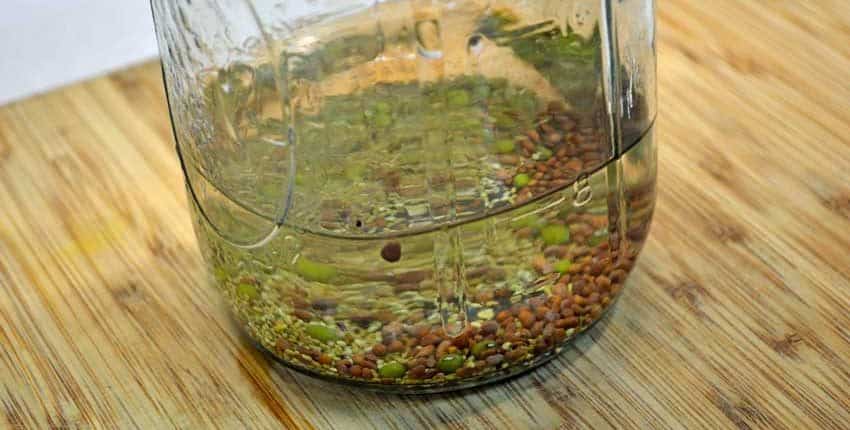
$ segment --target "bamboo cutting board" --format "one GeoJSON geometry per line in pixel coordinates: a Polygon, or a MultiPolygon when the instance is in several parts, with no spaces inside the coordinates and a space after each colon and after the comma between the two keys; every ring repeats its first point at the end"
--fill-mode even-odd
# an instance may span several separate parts
{"type": "Polygon", "coordinates": [[[497,428],[744,428],[850,428],[850,78],[850,8],[844,0],[795,1],[659,0],[659,199],[652,234],[626,293],[611,315],[552,363],[506,383],[455,394],[421,397],[378,395],[320,381],[274,366],[238,335],[212,289],[204,286],[204,273],[191,226],[157,64],[148,64],[0,108],[0,428],[497,428]]]}

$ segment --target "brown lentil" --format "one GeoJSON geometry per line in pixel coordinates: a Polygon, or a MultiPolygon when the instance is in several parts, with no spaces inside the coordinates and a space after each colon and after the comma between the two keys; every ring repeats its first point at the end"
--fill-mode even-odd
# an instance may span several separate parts
{"type": "Polygon", "coordinates": [[[420,338],[419,344],[422,345],[434,345],[440,343],[441,339],[440,337],[433,333],[428,333],[430,334],[425,335],[420,338]]]}
{"type": "Polygon", "coordinates": [[[441,358],[448,353],[448,351],[452,344],[450,340],[444,340],[437,346],[436,351],[436,356],[439,360],[441,358]]]}
{"type": "Polygon", "coordinates": [[[419,350],[415,355],[416,358],[424,358],[429,356],[433,354],[435,350],[435,349],[434,345],[429,344],[425,346],[419,349],[419,350]]]}
{"type": "Polygon", "coordinates": [[[481,333],[486,336],[496,334],[499,328],[499,324],[495,321],[490,320],[482,324],[481,329],[481,333]]]}
{"type": "Polygon", "coordinates": [[[559,320],[555,321],[555,327],[560,328],[573,328],[577,326],[579,321],[577,317],[573,316],[569,316],[559,320]]]}
{"type": "Polygon", "coordinates": [[[387,349],[388,353],[395,353],[404,351],[405,347],[403,343],[401,341],[397,340],[393,340],[389,345],[387,349]]]}
{"type": "Polygon", "coordinates": [[[376,356],[380,357],[384,356],[387,352],[387,348],[385,345],[381,344],[377,344],[372,347],[372,351],[376,356]]]}
{"type": "Polygon", "coordinates": [[[293,311],[293,315],[298,318],[305,321],[309,321],[313,319],[314,318],[313,313],[305,310],[299,309],[297,309],[293,311]]]}
{"type": "Polygon", "coordinates": [[[544,326],[544,322],[542,321],[536,321],[532,326],[530,332],[531,337],[536,337],[541,335],[544,326]]]}
{"type": "Polygon", "coordinates": [[[528,351],[524,348],[518,348],[513,350],[507,351],[504,355],[504,357],[509,361],[516,361],[523,357],[527,352],[528,351]]]}

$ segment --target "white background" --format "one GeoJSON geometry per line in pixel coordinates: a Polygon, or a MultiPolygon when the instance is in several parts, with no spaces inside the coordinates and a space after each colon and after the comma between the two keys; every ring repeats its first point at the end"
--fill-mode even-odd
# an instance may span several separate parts
{"type": "Polygon", "coordinates": [[[0,0],[0,105],[49,89],[143,61],[158,55],[150,8],[149,0],[0,0]]]}

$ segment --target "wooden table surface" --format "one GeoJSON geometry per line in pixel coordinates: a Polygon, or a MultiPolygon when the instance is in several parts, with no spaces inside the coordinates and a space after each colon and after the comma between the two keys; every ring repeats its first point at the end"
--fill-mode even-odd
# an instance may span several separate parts
{"type": "Polygon", "coordinates": [[[850,419],[850,9],[845,0],[696,1],[659,0],[659,200],[651,237],[625,295],[609,318],[569,347],[560,358],[534,372],[499,385],[448,395],[409,397],[373,394],[316,380],[274,365],[239,336],[212,289],[204,286],[204,271],[193,234],[156,64],[148,64],[0,108],[0,428],[419,428],[769,428],[773,429],[848,428],[850,419]]]}

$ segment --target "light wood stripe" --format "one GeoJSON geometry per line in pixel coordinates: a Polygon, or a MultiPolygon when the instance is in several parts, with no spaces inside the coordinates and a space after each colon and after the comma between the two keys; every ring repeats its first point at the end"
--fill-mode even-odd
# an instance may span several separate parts
{"type": "Polygon", "coordinates": [[[850,422],[850,214],[850,9],[844,0],[799,1],[659,0],[659,200],[650,238],[628,290],[611,315],[548,366],[509,382],[461,393],[424,397],[403,397],[370,393],[305,377],[273,365],[239,336],[213,291],[207,288],[189,217],[157,64],[147,64],[0,108],[0,428],[377,428],[400,429],[603,428],[668,429],[691,428],[847,428],[850,422]]]}

